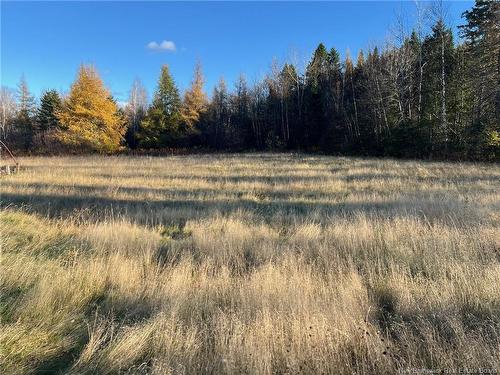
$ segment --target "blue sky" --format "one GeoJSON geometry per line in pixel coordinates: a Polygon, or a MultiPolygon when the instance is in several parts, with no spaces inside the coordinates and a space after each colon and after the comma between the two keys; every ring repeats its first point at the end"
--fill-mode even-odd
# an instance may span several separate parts
{"type": "MultiPolygon", "coordinates": [[[[53,88],[67,92],[80,63],[93,63],[117,100],[126,101],[132,81],[137,77],[142,80],[151,95],[155,86],[160,67],[164,63],[168,64],[180,89],[185,89],[189,84],[196,59],[201,61],[206,78],[206,91],[210,93],[215,84],[222,75],[231,86],[242,71],[250,82],[261,77],[268,71],[274,58],[282,61],[291,55],[297,55],[299,61],[307,60],[319,42],[325,43],[328,48],[336,47],[343,56],[348,48],[354,57],[360,50],[383,42],[398,14],[402,14],[408,26],[411,26],[415,9],[414,2],[293,2],[140,2],[11,2],[1,1],[1,84],[13,88],[23,73],[33,94],[38,96],[43,89],[53,88]]],[[[460,14],[473,5],[471,1],[445,2],[448,22],[453,26],[461,24],[460,14]]]]}

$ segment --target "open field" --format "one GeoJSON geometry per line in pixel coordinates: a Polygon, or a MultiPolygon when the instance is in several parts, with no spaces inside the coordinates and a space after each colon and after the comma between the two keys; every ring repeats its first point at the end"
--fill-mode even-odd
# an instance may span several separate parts
{"type": "Polygon", "coordinates": [[[25,158],[20,161],[27,169],[19,174],[1,177],[1,294],[0,373],[5,374],[53,373],[88,374],[196,374],[272,373],[287,374],[382,374],[414,369],[500,369],[500,166],[493,164],[459,164],[274,154],[184,156],[161,158],[137,157],[77,157],[25,158]]]}

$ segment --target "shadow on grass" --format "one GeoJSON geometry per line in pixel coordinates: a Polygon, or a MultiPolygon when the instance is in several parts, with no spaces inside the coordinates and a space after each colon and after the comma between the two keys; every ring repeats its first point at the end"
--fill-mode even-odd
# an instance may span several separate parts
{"type": "Polygon", "coordinates": [[[228,215],[234,213],[249,212],[264,219],[269,219],[276,215],[302,217],[308,217],[312,215],[317,219],[327,221],[335,217],[362,214],[391,218],[401,216],[423,218],[429,221],[438,220],[445,222],[450,219],[454,226],[457,222],[451,218],[456,214],[469,216],[475,214],[469,207],[457,201],[445,202],[439,202],[434,199],[420,197],[419,201],[404,199],[379,202],[337,202],[291,201],[281,199],[265,200],[259,200],[242,198],[234,199],[193,199],[192,195],[185,198],[174,197],[160,200],[150,200],[117,199],[87,195],[83,196],[73,195],[2,193],[0,207],[21,206],[42,216],[53,218],[65,218],[82,212],[86,213],[88,219],[98,220],[113,217],[124,217],[132,221],[147,225],[155,225],[214,216],[216,214],[228,215]]]}

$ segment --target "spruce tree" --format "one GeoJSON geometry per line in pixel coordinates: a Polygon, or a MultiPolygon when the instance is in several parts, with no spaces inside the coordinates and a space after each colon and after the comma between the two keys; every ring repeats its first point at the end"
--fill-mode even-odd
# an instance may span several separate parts
{"type": "Polygon", "coordinates": [[[59,127],[60,125],[59,118],[56,116],[61,109],[62,105],[62,101],[57,91],[55,90],[48,90],[43,93],[40,101],[40,105],[38,110],[37,117],[38,130],[41,132],[45,132],[59,127]]]}
{"type": "Polygon", "coordinates": [[[346,126],[346,119],[344,118],[342,97],[344,92],[343,72],[341,66],[340,55],[336,49],[332,48],[328,54],[327,77],[327,86],[324,90],[324,99],[325,122],[324,135],[321,146],[323,150],[330,151],[338,151],[342,148],[345,141],[347,131],[346,126]]]}
{"type": "Polygon", "coordinates": [[[147,114],[141,125],[141,129],[138,135],[140,146],[153,148],[157,147],[174,146],[180,135],[180,118],[181,102],[178,90],[170,73],[167,65],[163,65],[161,71],[157,89],[154,95],[152,104],[148,109],[147,114]]]}
{"type": "Polygon", "coordinates": [[[466,58],[468,63],[466,69],[467,83],[473,95],[473,99],[468,127],[469,147],[469,156],[473,158],[485,157],[495,159],[500,158],[500,67],[500,29],[498,22],[500,11],[500,3],[497,1],[477,0],[473,8],[463,14],[467,24],[459,26],[466,43],[466,58]]]}
{"type": "Polygon", "coordinates": [[[305,136],[305,147],[311,149],[317,149],[324,134],[327,124],[328,88],[328,77],[329,55],[324,44],[320,43],[316,49],[310,62],[306,69],[306,88],[305,101],[307,124],[305,136]]]}

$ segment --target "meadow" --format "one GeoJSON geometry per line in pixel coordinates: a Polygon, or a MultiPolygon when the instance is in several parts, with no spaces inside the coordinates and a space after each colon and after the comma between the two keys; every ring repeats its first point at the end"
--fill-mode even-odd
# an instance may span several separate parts
{"type": "Polygon", "coordinates": [[[496,164],[428,162],[268,153],[264,154],[206,155],[160,157],[102,156],[40,157],[21,158],[22,172],[1,178],[1,292],[0,373],[5,374],[71,373],[75,374],[381,374],[442,369],[500,370],[500,166],[496,164]]]}

